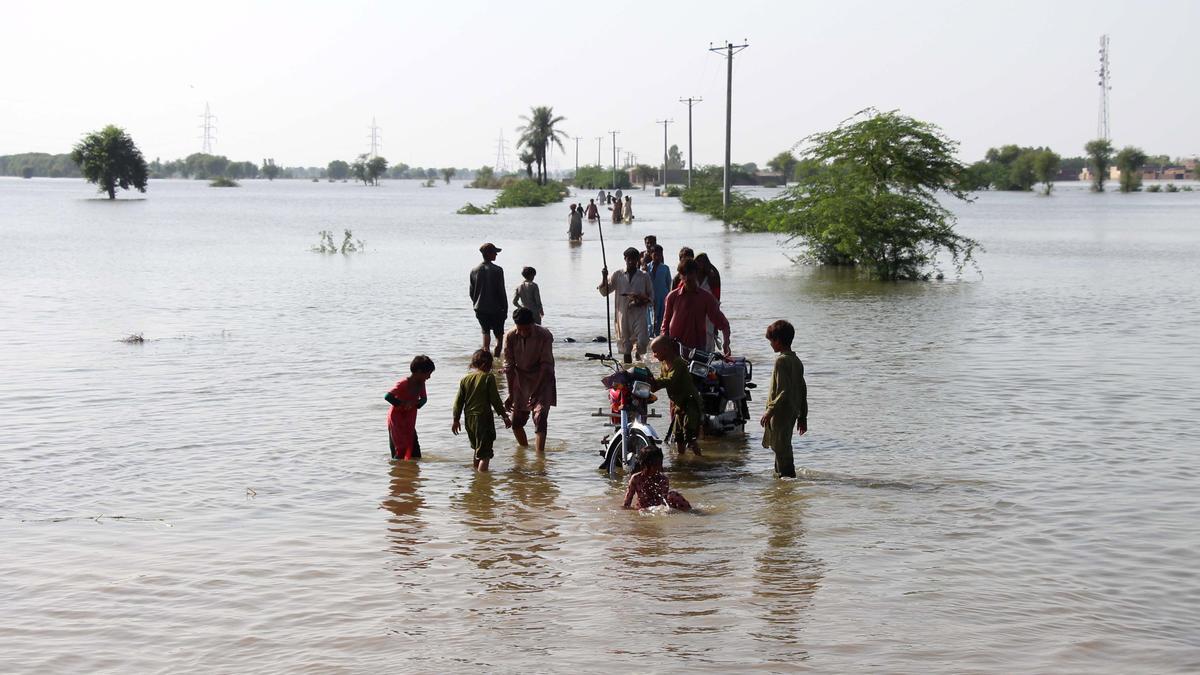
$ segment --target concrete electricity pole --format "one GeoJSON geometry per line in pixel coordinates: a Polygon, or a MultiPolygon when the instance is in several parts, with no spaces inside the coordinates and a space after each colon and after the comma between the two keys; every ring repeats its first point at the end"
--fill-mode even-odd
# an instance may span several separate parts
{"type": "Polygon", "coordinates": [[[735,45],[728,42],[722,47],[710,47],[709,51],[719,53],[723,52],[727,60],[727,99],[726,122],[726,133],[723,188],[723,207],[727,207],[730,199],[731,176],[730,172],[731,154],[731,117],[732,75],[733,55],[748,47],[748,44],[735,45]]]}
{"type": "Polygon", "coordinates": [[[598,168],[602,166],[601,155],[601,148],[603,137],[595,137],[598,143],[597,148],[597,166],[598,168]]]}
{"type": "Polygon", "coordinates": [[[616,189],[617,153],[615,142],[616,135],[621,132],[615,130],[608,133],[612,134],[613,144],[613,160],[612,183],[612,189],[616,189]]]}
{"type": "Polygon", "coordinates": [[[577,180],[578,169],[579,167],[579,142],[581,139],[581,137],[574,137],[575,143],[575,175],[577,180]]]}
{"type": "Polygon", "coordinates": [[[685,102],[688,106],[688,147],[689,151],[688,160],[688,187],[692,187],[692,172],[694,164],[692,150],[692,107],[703,100],[701,97],[689,97],[685,99],[681,98],[679,102],[685,102]]]}
{"type": "Polygon", "coordinates": [[[664,135],[664,145],[663,166],[661,186],[663,187],[664,193],[667,185],[668,169],[669,168],[668,161],[667,129],[669,124],[674,122],[673,120],[668,119],[664,120],[656,120],[656,123],[663,125],[664,135]]]}

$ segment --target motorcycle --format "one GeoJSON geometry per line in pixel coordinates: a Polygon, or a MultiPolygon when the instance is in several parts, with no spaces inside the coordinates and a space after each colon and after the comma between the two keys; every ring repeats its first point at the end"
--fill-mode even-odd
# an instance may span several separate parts
{"type": "Polygon", "coordinates": [[[614,371],[601,381],[608,390],[610,405],[609,410],[600,409],[591,416],[609,418],[608,426],[613,427],[615,432],[604,437],[601,442],[602,448],[599,453],[603,459],[598,469],[607,472],[610,478],[616,478],[619,468],[630,474],[639,470],[638,457],[642,449],[650,447],[660,447],[662,442],[648,420],[662,416],[648,406],[657,400],[651,389],[652,375],[648,369],[637,365],[628,369],[618,361],[610,356],[588,353],[585,358],[604,362],[614,371]]]}
{"type": "Polygon", "coordinates": [[[751,399],[751,390],[757,387],[753,380],[753,363],[744,357],[726,358],[716,353],[697,349],[687,349],[684,355],[702,400],[702,428],[708,435],[717,436],[736,431],[742,432],[750,417],[748,404],[751,399]]]}

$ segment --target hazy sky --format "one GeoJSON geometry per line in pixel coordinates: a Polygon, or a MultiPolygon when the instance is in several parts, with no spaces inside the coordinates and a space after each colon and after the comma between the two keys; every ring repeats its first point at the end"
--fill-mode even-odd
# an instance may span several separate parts
{"type": "MultiPolygon", "coordinates": [[[[110,122],[127,128],[148,158],[176,158],[200,150],[200,115],[207,100],[218,117],[217,152],[239,160],[272,157],[281,165],[319,166],[366,151],[372,115],[383,130],[382,154],[395,164],[475,167],[495,163],[497,138],[502,129],[513,157],[514,129],[531,105],[552,105],[570,136],[580,136],[580,162],[596,162],[597,137],[618,129],[617,145],[651,164],[662,160],[662,128],[654,120],[673,117],[669,138],[686,152],[687,112],[679,97],[702,96],[693,113],[696,164],[721,162],[724,142],[725,62],[708,44],[749,41],[734,65],[733,159],[761,163],[815,131],[826,130],[863,107],[892,108],[942,126],[970,161],[999,144],[1048,145],[1064,155],[1076,155],[1097,130],[1097,43],[1102,32],[1111,34],[1113,84],[1111,112],[1113,143],[1171,155],[1200,153],[1200,1],[872,2],[458,2],[5,2],[0,23],[0,154],[67,151],[80,135],[110,122]]],[[[575,165],[574,141],[557,161],[562,169],[575,165]]],[[[603,155],[611,160],[611,141],[603,141],[603,155]]]]}

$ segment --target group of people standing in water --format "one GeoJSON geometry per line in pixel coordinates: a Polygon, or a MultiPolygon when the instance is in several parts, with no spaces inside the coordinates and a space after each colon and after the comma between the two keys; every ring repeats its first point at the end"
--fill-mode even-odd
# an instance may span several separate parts
{"type": "Polygon", "coordinates": [[[604,205],[611,213],[611,223],[616,224],[631,224],[634,218],[631,196],[623,195],[619,188],[610,193],[600,190],[596,198],[589,199],[589,203],[585,206],[580,203],[573,203],[569,205],[570,212],[568,218],[569,227],[568,232],[568,239],[573,242],[581,240],[583,235],[582,223],[585,218],[588,222],[597,223],[601,220],[601,209],[604,205]]]}
{"type": "MultiPolygon", "coordinates": [[[[489,241],[479,248],[483,261],[470,271],[468,292],[482,335],[481,348],[472,354],[469,373],[461,379],[453,406],[452,434],[457,435],[465,428],[474,453],[473,466],[479,472],[488,472],[496,436],[495,421],[498,416],[523,447],[529,444],[525,426],[533,420],[536,450],[544,453],[550,407],[557,405],[553,333],[540,325],[545,314],[533,266],[522,268],[523,281],[512,295],[514,329],[504,331],[510,308],[502,268],[494,263],[501,249],[489,241]],[[494,370],[500,358],[509,395],[502,400],[494,370]]],[[[656,378],[655,388],[664,388],[679,411],[692,406],[691,395],[679,374],[679,354],[693,348],[730,354],[730,324],[720,308],[721,276],[706,254],[682,247],[673,277],[655,235],[647,235],[644,251],[631,247],[623,251],[624,268],[614,272],[602,268],[598,293],[615,298],[614,346],[626,363],[644,359],[651,351],[662,364],[661,378],[656,378]]],[[[764,443],[775,452],[777,475],[796,477],[791,447],[793,429],[803,435],[807,430],[807,393],[802,364],[791,348],[795,330],[787,321],[775,321],[765,335],[778,356],[763,416],[764,443]]],[[[384,396],[391,406],[388,423],[391,458],[403,460],[420,458],[420,448],[415,429],[417,411],[427,404],[425,384],[435,369],[432,359],[422,354],[410,363],[410,374],[384,396]]],[[[688,508],[686,499],[668,490],[665,475],[661,475],[661,449],[656,456],[646,456],[643,471],[632,477],[624,505],[637,496],[640,507],[668,504],[675,508],[688,508]]],[[[611,203],[614,223],[632,220],[631,199],[618,191],[597,196],[602,203],[611,203]]],[[[584,208],[572,203],[569,218],[571,239],[582,237],[582,219],[599,220],[595,199],[584,208]]],[[[690,437],[688,447],[699,455],[699,448],[690,437]]]]}

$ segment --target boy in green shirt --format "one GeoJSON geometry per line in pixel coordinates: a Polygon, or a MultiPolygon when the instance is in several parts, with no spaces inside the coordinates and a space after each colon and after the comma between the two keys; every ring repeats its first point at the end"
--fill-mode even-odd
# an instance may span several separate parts
{"type": "Polygon", "coordinates": [[[665,388],[671,403],[674,419],[675,438],[678,451],[681,455],[689,448],[698,456],[702,454],[697,442],[701,421],[702,401],[686,362],[679,354],[678,344],[667,335],[660,335],[651,342],[650,348],[652,353],[661,364],[660,378],[656,378],[651,384],[654,391],[665,388]]]}
{"type": "Polygon", "coordinates": [[[778,354],[770,384],[765,412],[760,421],[764,429],[764,446],[768,446],[776,453],[775,472],[781,477],[796,477],[792,448],[793,425],[800,436],[807,432],[807,391],[804,375],[803,364],[791,348],[795,333],[794,327],[786,320],[777,320],[767,328],[766,336],[773,350],[778,354]]]}
{"type": "Polygon", "coordinates": [[[465,411],[466,417],[465,423],[469,440],[474,453],[473,467],[480,472],[487,472],[490,460],[494,455],[493,446],[496,436],[493,409],[503,420],[506,428],[511,427],[511,421],[504,409],[495,376],[491,371],[493,366],[493,356],[489,351],[481,349],[473,354],[471,364],[472,371],[461,380],[454,404],[454,418],[451,430],[454,435],[458,435],[461,429],[460,418],[465,411]]]}

